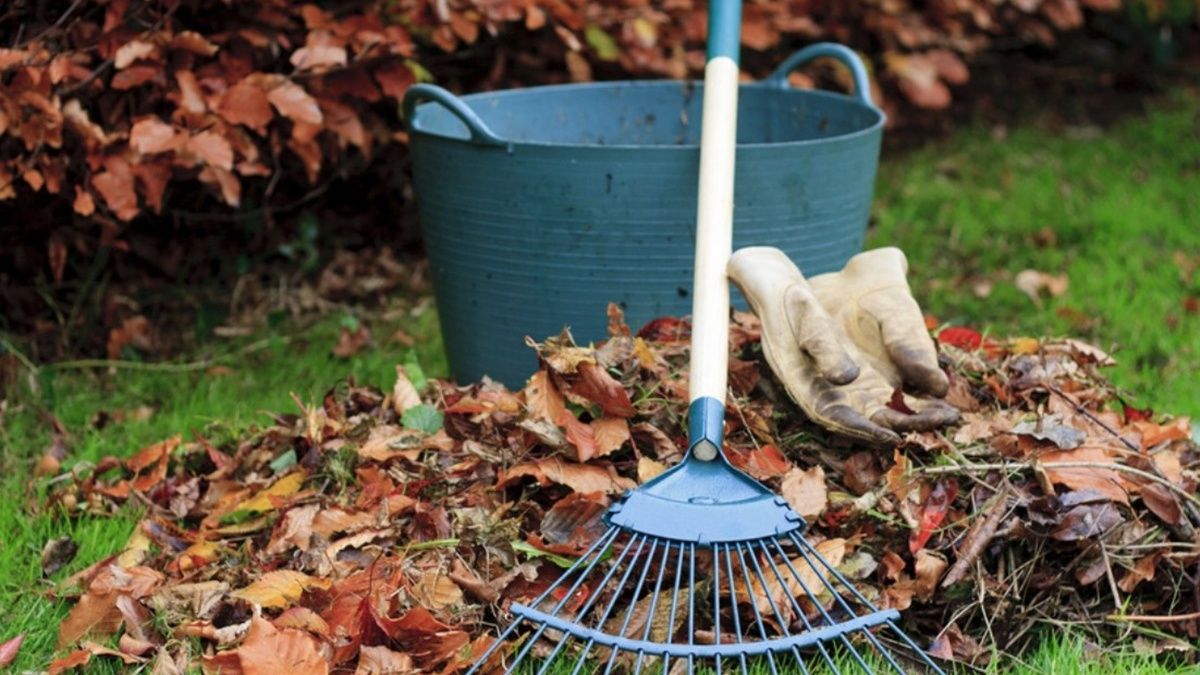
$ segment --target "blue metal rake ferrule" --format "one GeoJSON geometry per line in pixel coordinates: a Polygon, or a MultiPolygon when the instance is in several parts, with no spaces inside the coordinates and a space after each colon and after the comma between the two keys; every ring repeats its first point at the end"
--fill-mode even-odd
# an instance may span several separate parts
{"type": "Polygon", "coordinates": [[[704,397],[693,402],[689,409],[689,452],[684,461],[637,489],[626,494],[611,506],[605,517],[606,523],[662,539],[702,545],[750,540],[779,536],[806,528],[804,520],[792,510],[784,499],[730,464],[722,450],[712,461],[703,461],[694,456],[696,445],[706,442],[721,450],[723,441],[724,405],[715,399],[704,397]]]}

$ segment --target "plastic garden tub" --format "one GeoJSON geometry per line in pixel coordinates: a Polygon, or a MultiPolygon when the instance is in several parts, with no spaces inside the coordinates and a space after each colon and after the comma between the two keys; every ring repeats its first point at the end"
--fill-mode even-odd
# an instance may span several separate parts
{"type": "MultiPolygon", "coordinates": [[[[450,369],[459,381],[474,381],[485,375],[519,388],[537,365],[523,338],[554,335],[567,325],[581,344],[606,337],[606,303],[617,302],[634,328],[658,316],[690,314],[702,83],[675,81],[624,81],[540,87],[457,96],[432,85],[411,86],[405,100],[418,208],[450,369]]],[[[850,49],[819,43],[790,56],[768,79],[740,87],[733,246],[772,245],[784,250],[807,275],[832,271],[861,249],[871,204],[885,115],[871,103],[864,65],[850,49]],[[851,69],[855,94],[793,89],[786,82],[791,71],[818,57],[834,57],[851,69]]]]}

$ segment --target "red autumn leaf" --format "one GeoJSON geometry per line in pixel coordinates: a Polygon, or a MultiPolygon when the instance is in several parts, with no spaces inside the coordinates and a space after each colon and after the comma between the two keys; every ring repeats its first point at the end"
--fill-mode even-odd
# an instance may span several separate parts
{"type": "Polygon", "coordinates": [[[310,71],[323,72],[334,67],[346,66],[347,60],[347,53],[344,47],[333,45],[310,45],[296,50],[289,59],[291,64],[299,71],[310,71]]]}
{"type": "Polygon", "coordinates": [[[1178,501],[1172,492],[1159,483],[1149,483],[1141,487],[1140,497],[1147,508],[1168,525],[1178,525],[1182,517],[1182,511],[1178,501]]]}
{"type": "Polygon", "coordinates": [[[909,416],[917,413],[906,404],[904,397],[904,393],[900,387],[896,387],[893,392],[889,401],[886,407],[909,416]]]}
{"type": "Polygon", "coordinates": [[[374,70],[373,75],[384,95],[388,96],[398,101],[402,99],[407,89],[415,83],[416,79],[411,70],[399,61],[388,61],[374,70]]]}
{"type": "Polygon", "coordinates": [[[307,633],[296,629],[278,629],[264,618],[256,616],[251,619],[249,631],[244,642],[236,651],[243,675],[278,675],[285,673],[300,675],[326,675],[329,670],[329,664],[318,649],[316,641],[307,633]]]}
{"type": "Polygon", "coordinates": [[[675,317],[661,317],[652,320],[644,325],[636,335],[644,340],[660,342],[668,342],[685,340],[690,337],[690,323],[675,317]]]}
{"type": "Polygon", "coordinates": [[[288,80],[284,80],[267,93],[267,98],[271,105],[282,115],[295,121],[316,125],[321,125],[323,121],[323,116],[316,100],[299,85],[288,80]]]}
{"type": "Polygon", "coordinates": [[[106,205],[119,219],[127,221],[137,215],[139,209],[133,174],[128,163],[118,158],[110,158],[105,164],[106,171],[95,174],[92,178],[92,185],[104,200],[106,205]]]}
{"type": "Polygon", "coordinates": [[[153,154],[172,151],[178,149],[181,140],[177,129],[155,117],[150,117],[138,121],[131,127],[129,143],[131,148],[142,154],[153,154]]]}
{"type": "Polygon", "coordinates": [[[203,131],[188,138],[185,145],[185,150],[210,166],[228,171],[232,169],[234,156],[232,147],[224,137],[213,131],[203,131]]]}
{"type": "Polygon", "coordinates": [[[601,518],[608,508],[608,500],[596,493],[585,494],[576,492],[558,501],[546,514],[541,521],[540,529],[541,541],[534,544],[542,549],[565,555],[580,555],[600,537],[604,534],[606,527],[601,518]]]}
{"type": "Polygon", "coordinates": [[[48,675],[58,675],[76,668],[80,668],[87,665],[91,661],[92,653],[86,649],[79,649],[71,652],[67,655],[51,662],[48,669],[48,675]]]}
{"type": "Polygon", "coordinates": [[[110,82],[110,88],[119,91],[126,91],[152,82],[157,86],[161,86],[165,83],[164,70],[160,64],[137,64],[116,73],[110,82]]]}
{"type": "Polygon", "coordinates": [[[918,107],[928,109],[941,109],[949,106],[951,99],[950,91],[940,79],[937,64],[925,54],[894,54],[885,54],[885,60],[890,71],[897,76],[901,92],[918,107]]]}
{"type": "Polygon", "coordinates": [[[726,447],[726,454],[730,462],[736,467],[756,478],[763,480],[782,476],[792,469],[792,465],[777,447],[772,444],[767,444],[757,448],[746,449],[730,447],[726,447]]]}
{"type": "Polygon", "coordinates": [[[357,668],[354,675],[386,675],[417,672],[412,659],[408,654],[397,652],[382,645],[378,646],[365,646],[361,648],[357,668]]]}
{"type": "Polygon", "coordinates": [[[218,46],[196,31],[188,30],[184,30],[174,35],[171,40],[170,45],[173,49],[178,49],[202,56],[212,56],[219,50],[218,46]]]}
{"type": "Polygon", "coordinates": [[[632,417],[636,412],[625,388],[618,382],[603,368],[593,363],[585,363],[578,364],[578,377],[571,386],[571,391],[600,405],[605,414],[620,417],[632,417]]]}
{"type": "Polygon", "coordinates": [[[1126,403],[1122,403],[1123,422],[1127,425],[1136,422],[1151,421],[1154,412],[1151,408],[1139,409],[1131,406],[1126,403]]]}
{"type": "Polygon", "coordinates": [[[1164,442],[1188,439],[1191,434],[1191,425],[1189,417],[1178,417],[1166,424],[1157,424],[1148,420],[1135,422],[1131,425],[1141,436],[1141,444],[1144,449],[1150,449],[1164,442]]]}
{"type": "Polygon", "coordinates": [[[956,347],[965,351],[973,351],[979,349],[983,343],[983,336],[978,332],[968,328],[962,327],[950,327],[940,331],[937,335],[937,339],[940,343],[956,347]]]}
{"type": "Polygon", "coordinates": [[[125,348],[130,345],[145,350],[151,348],[151,343],[149,331],[149,320],[144,316],[138,315],[124,320],[120,326],[111,330],[108,337],[106,348],[108,358],[115,360],[120,359],[125,348]]]}
{"type": "Polygon", "coordinates": [[[242,124],[263,133],[274,116],[266,93],[258,86],[243,80],[229,88],[222,96],[215,110],[222,118],[233,124],[242,124]]]}
{"type": "Polygon", "coordinates": [[[919,515],[919,523],[917,531],[910,535],[909,546],[910,553],[914,554],[923,549],[937,528],[941,525],[958,492],[957,482],[952,480],[938,482],[925,500],[919,515]]]}
{"type": "Polygon", "coordinates": [[[15,660],[25,639],[25,633],[21,633],[0,644],[0,669],[5,668],[15,660]]]}
{"type": "Polygon", "coordinates": [[[220,192],[223,201],[229,206],[236,207],[240,204],[241,184],[239,180],[232,172],[217,166],[208,165],[203,168],[197,176],[203,182],[217,186],[220,192]]]}
{"type": "Polygon", "coordinates": [[[156,45],[152,43],[140,40],[131,40],[121,45],[117,50],[113,58],[113,65],[116,70],[124,70],[138,60],[148,58],[156,54],[158,49],[156,45]]]}
{"type": "Polygon", "coordinates": [[[95,204],[91,193],[82,187],[77,185],[74,189],[75,195],[72,207],[75,212],[85,217],[92,215],[95,211],[95,204]]]}
{"type": "Polygon", "coordinates": [[[444,661],[471,641],[466,632],[454,628],[440,621],[423,607],[414,607],[398,618],[380,617],[379,622],[390,638],[426,670],[444,661]]]}
{"type": "Polygon", "coordinates": [[[592,464],[583,464],[565,461],[556,457],[552,457],[518,465],[506,471],[498,484],[505,485],[519,478],[528,476],[534,478],[543,485],[556,484],[564,485],[579,493],[599,493],[618,494],[637,486],[634,482],[617,474],[611,465],[592,464]]]}
{"type": "Polygon", "coordinates": [[[61,283],[63,278],[68,252],[65,244],[59,236],[52,234],[47,242],[47,257],[51,269],[52,277],[56,283],[61,283]]]}
{"type": "Polygon", "coordinates": [[[169,158],[164,157],[151,161],[144,160],[130,167],[136,179],[139,190],[146,203],[156,213],[160,213],[163,205],[163,199],[167,185],[171,178],[171,164],[169,158]]]}
{"type": "Polygon", "coordinates": [[[1129,485],[1117,470],[1103,467],[1106,465],[1115,465],[1115,459],[1101,447],[1086,445],[1075,449],[1040,453],[1038,460],[1044,468],[1046,477],[1053,483],[1064,485],[1073,490],[1093,490],[1104,495],[1110,500],[1125,504],[1129,502],[1129,485]],[[1055,468],[1056,463],[1089,463],[1097,466],[1078,467],[1074,466],[1055,468]]]}

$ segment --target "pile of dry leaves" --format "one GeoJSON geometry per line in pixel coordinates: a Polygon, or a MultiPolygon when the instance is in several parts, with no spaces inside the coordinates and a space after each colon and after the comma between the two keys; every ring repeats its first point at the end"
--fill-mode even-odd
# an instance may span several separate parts
{"type": "MultiPolygon", "coordinates": [[[[202,437],[165,439],[124,460],[111,457],[60,482],[50,500],[76,516],[112,514],[123,504],[140,504],[146,515],[123,551],[65,580],[53,594],[75,603],[60,629],[60,646],[76,648],[53,665],[55,672],[99,658],[152,665],[156,673],[185,672],[190,665],[224,673],[460,671],[487,645],[508,604],[533,598],[602,532],[599,519],[614,496],[649,479],[680,459],[685,444],[687,322],[658,319],[633,336],[613,310],[610,339],[594,348],[575,346],[567,335],[536,345],[544,365],[518,393],[491,382],[459,386],[401,368],[391,393],[346,382],[250,437],[216,446],[202,437]]],[[[950,401],[964,412],[961,426],[938,433],[910,434],[900,448],[877,450],[845,445],[805,421],[773,384],[759,352],[757,323],[740,313],[734,320],[727,452],[733,462],[779,491],[810,521],[809,539],[844,552],[863,588],[880,605],[905,610],[905,627],[938,656],[979,663],[998,649],[1018,649],[1039,625],[1067,622],[1104,634],[1145,627],[1146,645],[1170,647],[1174,636],[1195,637],[1200,619],[1193,575],[1200,564],[1196,461],[1200,458],[1186,418],[1171,419],[1123,406],[1096,369],[1110,361],[1103,352],[1075,341],[991,340],[962,327],[937,331],[942,358],[953,380],[950,401]]]]}

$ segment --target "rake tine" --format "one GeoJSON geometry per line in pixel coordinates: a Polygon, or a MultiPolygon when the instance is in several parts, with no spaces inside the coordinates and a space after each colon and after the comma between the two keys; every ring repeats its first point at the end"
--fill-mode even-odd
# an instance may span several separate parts
{"type": "Polygon", "coordinates": [[[588,653],[589,653],[594,643],[591,639],[589,639],[576,662],[575,666],[572,670],[571,675],[578,675],[583,666],[586,662],[588,653]]]}
{"type": "MultiPolygon", "coordinates": [[[[657,603],[672,546],[670,542],[666,542],[664,546],[663,555],[659,565],[659,570],[652,595],[646,619],[646,626],[643,632],[642,640],[645,641],[649,640],[655,615],[657,610],[657,603]]],[[[641,665],[645,654],[640,649],[637,654],[633,671],[635,675],[641,671],[641,665]]]]}
{"type": "MultiPolygon", "coordinates": [[[[731,611],[733,617],[735,632],[735,641],[739,644],[743,643],[743,639],[738,604],[736,597],[736,588],[731,555],[729,544],[725,543],[725,559],[728,579],[729,579],[731,611]]],[[[748,669],[745,654],[741,653],[739,656],[740,667],[743,675],[748,675],[748,669]]],[[[751,590],[747,588],[748,596],[751,590]]],[[[754,604],[751,597],[751,604],[754,604]]]]}
{"type": "MultiPolygon", "coordinates": [[[[575,615],[575,621],[579,621],[584,618],[601,595],[600,590],[607,586],[608,582],[620,567],[626,556],[633,548],[633,543],[638,540],[639,535],[633,535],[619,557],[608,570],[588,599],[575,615]]],[[[634,562],[640,553],[641,547],[647,537],[643,536],[634,558],[634,562]]],[[[566,599],[564,599],[553,613],[557,613],[566,599]]],[[[626,578],[629,572],[625,574],[626,578]]]]}
{"type": "MultiPolygon", "coordinates": [[[[832,627],[838,624],[825,609],[817,594],[812,591],[788,558],[784,555],[784,561],[803,590],[825,620],[832,627]]],[[[871,673],[872,671],[855,647],[851,643],[845,633],[838,635],[839,641],[847,648],[854,659],[862,668],[864,672],[871,673]]],[[[810,568],[835,597],[840,597],[835,590],[831,589],[828,582],[804,552],[804,548],[792,537],[793,543],[800,547],[800,552],[810,568]]],[[[846,610],[851,616],[855,616],[854,612],[847,607],[846,610]]],[[[782,555],[783,551],[776,540],[776,544],[782,555]]]]}
{"type": "MultiPolygon", "coordinates": [[[[737,552],[751,606],[761,639],[766,642],[769,638],[761,614],[753,595],[753,587],[741,542],[737,544],[737,552]]],[[[766,655],[770,672],[774,675],[778,675],[774,659],[773,652],[768,651],[766,655]]],[[[762,588],[764,594],[770,601],[770,591],[764,584],[762,588]]]]}
{"type": "MultiPolygon", "coordinates": [[[[876,607],[871,603],[831,564],[814,548],[801,538],[791,534],[790,537],[797,546],[799,551],[811,568],[815,571],[822,584],[832,595],[836,603],[848,614],[853,617],[857,615],[853,608],[845,600],[835,586],[831,584],[827,578],[814,563],[810,553],[846,588],[871,612],[877,611],[876,607]]],[[[890,665],[903,675],[903,670],[895,661],[888,650],[879,642],[869,629],[865,628],[862,631],[873,646],[888,661],[890,665]]],[[[852,652],[857,658],[857,650],[851,647],[852,652]]]]}
{"type": "MultiPolygon", "coordinates": [[[[654,538],[651,543],[651,548],[646,557],[646,562],[642,570],[625,613],[618,635],[624,637],[637,605],[638,599],[649,571],[653,564],[654,556],[658,546],[659,540],[654,538]]],[[[607,675],[611,672],[615,662],[616,656],[619,650],[613,649],[604,672],[607,675]]],[[[602,628],[601,624],[596,628],[602,628]]]]}
{"type": "Polygon", "coordinates": [[[520,619],[511,622],[473,665],[467,672],[467,675],[474,675],[490,658],[516,629],[521,623],[520,619]]]}
{"type": "MultiPolygon", "coordinates": [[[[720,564],[717,549],[717,544],[712,544],[711,549],[712,561],[714,580],[714,589],[713,593],[714,607],[714,644],[720,646],[721,640],[720,617],[720,564]]],[[[722,661],[720,655],[715,658],[715,669],[717,675],[721,675],[722,669],[722,661]]]]}
{"type": "MultiPolygon", "coordinates": [[[[689,546],[690,553],[689,558],[689,585],[688,602],[689,604],[687,638],[689,647],[694,645],[695,590],[695,570],[696,548],[695,543],[690,543],[689,546]]],[[[694,656],[689,649],[688,660],[688,672],[694,672],[694,656]]]]}
{"type": "Polygon", "coordinates": [[[908,646],[923,664],[933,669],[934,672],[940,675],[945,675],[944,671],[935,663],[925,650],[921,649],[909,636],[890,620],[885,623],[891,630],[896,635],[908,646]]]}
{"type": "MultiPolygon", "coordinates": [[[[529,638],[518,654],[511,669],[524,659],[538,640],[548,627],[545,623],[541,623],[537,629],[529,638]]],[[[556,615],[570,599],[587,577],[588,572],[586,570],[575,582],[550,612],[556,615]]],[[[597,591],[605,585],[630,550],[632,542],[638,538],[634,535],[617,560],[609,570],[598,587],[597,591]]],[[[584,615],[595,601],[600,593],[596,592],[591,594],[588,600],[577,616],[577,620],[584,615]]],[[[587,567],[588,571],[599,561],[602,555],[597,555],[596,559],[587,567]]],[[[544,596],[549,592],[548,588],[539,598],[544,596]]],[[[562,647],[561,641],[554,653],[562,647]]]]}
{"type": "MultiPolygon", "coordinates": [[[[682,575],[682,568],[684,556],[684,547],[680,542],[677,560],[668,624],[668,631],[675,625],[675,618],[677,609],[678,597],[682,575]]],[[[664,654],[662,675],[668,675],[670,668],[670,657],[664,654]]],[[[692,595],[689,589],[689,597],[692,595]]]]}
{"type": "MultiPolygon", "coordinates": [[[[807,630],[811,631],[813,627],[802,608],[790,592],[785,592],[793,609],[807,630]]],[[[786,590],[788,586],[765,543],[760,541],[761,546],[766,554],[766,558],[782,588],[786,590]]],[[[840,675],[840,670],[826,649],[822,642],[817,642],[816,646],[823,659],[835,675],[840,675]]],[[[799,581],[800,579],[796,571],[792,566],[788,557],[777,540],[772,540],[772,542],[779,551],[780,555],[799,581]]],[[[800,586],[804,586],[802,580],[800,586]]]]}
{"type": "MultiPolygon", "coordinates": [[[[602,628],[603,624],[619,599],[620,591],[624,586],[636,564],[637,559],[640,555],[648,536],[644,536],[639,543],[633,558],[613,593],[608,606],[597,622],[596,628],[602,628]]],[[[635,535],[622,553],[621,558],[610,568],[592,596],[585,605],[576,615],[575,620],[580,623],[587,615],[595,601],[599,596],[599,589],[605,587],[620,565],[625,556],[632,548],[633,541],[637,539],[635,535]]],[[[594,644],[594,640],[589,638],[581,652],[571,675],[576,675],[583,666],[594,644]]],[[[648,561],[652,560],[652,556],[647,556],[648,561]]],[[[611,655],[615,656],[616,648],[611,655]]]]}
{"type": "MultiPolygon", "coordinates": [[[[549,587],[535,598],[529,605],[536,608],[555,590],[567,579],[571,577],[582,563],[595,553],[595,557],[579,575],[572,589],[564,597],[570,598],[595,565],[603,558],[603,553],[619,534],[620,530],[616,527],[610,527],[608,531],[602,536],[569,568],[549,587]]],[[[559,607],[554,610],[558,611],[559,607]]]]}
{"type": "MultiPolygon", "coordinates": [[[[604,556],[604,552],[621,531],[619,527],[610,527],[601,537],[594,542],[566,572],[537,597],[533,599],[532,607],[537,607],[556,589],[567,579],[590,557],[595,553],[595,558],[583,570],[563,598],[553,610],[557,612],[571,598],[596,565],[604,556]]],[[[510,623],[492,644],[467,672],[467,675],[474,675],[479,669],[500,647],[509,636],[521,625],[521,621],[515,621],[510,623]]],[[[511,665],[515,668],[529,649],[547,627],[543,624],[511,665]]]]}
{"type": "MultiPolygon", "coordinates": [[[[812,554],[859,601],[871,612],[878,611],[877,607],[872,603],[838,570],[826,560],[821,553],[802,540],[796,542],[806,560],[810,560],[806,550],[812,554]]],[[[889,620],[885,624],[927,665],[931,667],[938,673],[944,673],[907,635],[897,627],[893,621],[889,620]]],[[[903,674],[904,670],[895,660],[891,654],[868,629],[863,629],[869,640],[897,672],[903,674]]],[[[831,588],[831,592],[843,608],[850,613],[854,614],[840,594],[831,588]]],[[[831,587],[828,582],[823,575],[819,575],[827,587],[831,587]]],[[[794,541],[796,535],[791,535],[794,541]]]]}
{"type": "Polygon", "coordinates": [[[537,675],[546,675],[556,660],[558,655],[575,637],[567,633],[564,639],[560,640],[551,653],[544,661],[541,667],[537,672],[537,675]]]}
{"type": "MultiPolygon", "coordinates": [[[[788,622],[770,593],[767,581],[756,557],[753,545],[747,543],[750,561],[755,571],[755,575],[764,591],[767,600],[784,635],[790,638],[791,634],[788,626],[788,622]]],[[[803,657],[796,646],[792,646],[790,651],[794,656],[801,671],[802,675],[808,675],[809,671],[803,657]]],[[[754,608],[759,621],[760,631],[766,630],[756,608],[754,608]]],[[[773,673],[776,672],[774,658],[770,657],[770,663],[773,673]]],[[[745,567],[745,557],[741,552],[739,543],[739,553],[745,567]]],[[[786,588],[786,586],[780,577],[781,588],[786,588]]],[[[766,552],[765,545],[763,545],[764,552],[766,552]]],[[[779,577],[777,571],[775,576],[779,577]]]]}

